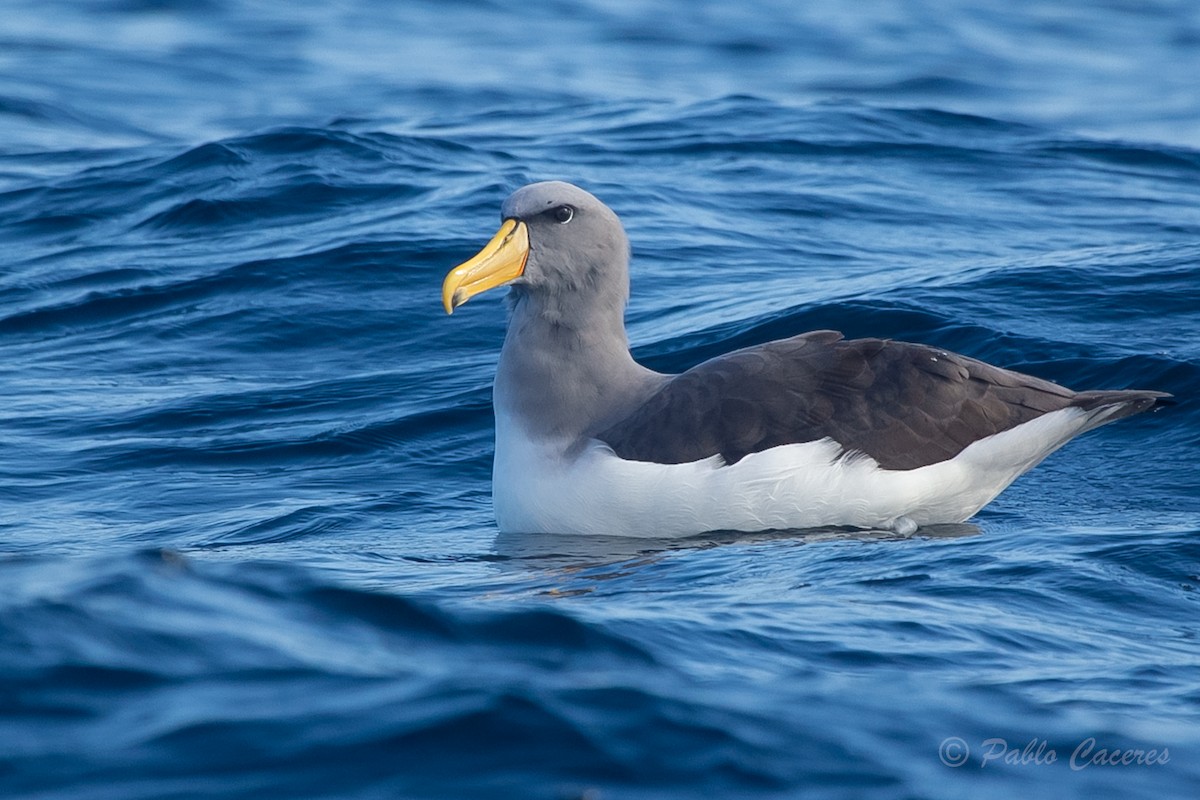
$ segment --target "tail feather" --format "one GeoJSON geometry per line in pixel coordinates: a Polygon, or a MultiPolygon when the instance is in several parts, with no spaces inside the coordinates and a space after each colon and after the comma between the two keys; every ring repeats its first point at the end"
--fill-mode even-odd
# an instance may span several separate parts
{"type": "Polygon", "coordinates": [[[1090,425],[1089,429],[1096,426],[1144,412],[1161,406],[1174,404],[1173,394],[1147,390],[1100,390],[1078,392],[1069,405],[1094,413],[1095,425],[1090,425]]]}

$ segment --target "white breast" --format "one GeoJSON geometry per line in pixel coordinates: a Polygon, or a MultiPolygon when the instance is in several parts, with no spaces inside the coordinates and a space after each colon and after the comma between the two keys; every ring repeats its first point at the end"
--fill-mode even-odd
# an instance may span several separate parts
{"type": "Polygon", "coordinates": [[[659,538],[682,537],[715,530],[753,531],[838,526],[909,531],[916,525],[964,522],[1018,477],[1078,433],[1100,424],[1113,408],[1087,412],[1068,407],[972,444],[953,459],[912,470],[884,470],[870,457],[846,454],[832,439],[780,446],[750,455],[727,467],[719,456],[695,462],[671,465],[622,460],[597,439],[581,443],[529,439],[516,421],[498,414],[492,498],[501,531],[588,534],[659,538]]]}

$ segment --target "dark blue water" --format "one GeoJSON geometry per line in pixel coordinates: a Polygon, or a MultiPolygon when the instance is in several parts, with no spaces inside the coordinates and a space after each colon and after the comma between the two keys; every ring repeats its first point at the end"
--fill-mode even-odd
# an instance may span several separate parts
{"type": "Polygon", "coordinates": [[[684,3],[319,2],[10,0],[0,20],[0,790],[4,798],[286,798],[1193,797],[1200,782],[1200,93],[1200,6],[1183,1],[684,3]],[[1102,429],[1060,451],[968,524],[905,538],[798,533],[674,542],[498,536],[490,512],[490,384],[505,320],[499,291],[446,318],[439,305],[441,276],[488,240],[511,189],[548,177],[580,182],[622,214],[635,248],[630,333],[637,357],[659,370],[679,370],[727,349],[818,328],[923,341],[1083,388],[1135,387],[1175,392],[1178,406],[1102,429]],[[1152,763],[1106,763],[1136,750],[1152,763]]]}

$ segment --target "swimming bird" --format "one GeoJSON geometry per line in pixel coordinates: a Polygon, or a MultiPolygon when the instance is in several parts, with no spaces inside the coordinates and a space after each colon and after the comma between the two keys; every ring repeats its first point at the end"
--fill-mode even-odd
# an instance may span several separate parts
{"type": "Polygon", "coordinates": [[[598,534],[668,538],[719,530],[752,531],[840,526],[911,533],[922,525],[965,521],[1024,473],[1075,436],[1109,422],[1151,409],[1171,395],[1139,390],[1073,391],[1051,382],[925,345],[875,338],[848,340],[836,331],[816,331],[727,353],[676,375],[660,374],[637,363],[630,352],[623,316],[629,295],[629,241],[616,214],[591,194],[571,184],[554,181],[526,185],[503,202],[501,229],[476,256],[450,271],[443,282],[443,304],[448,315],[474,295],[504,285],[510,286],[510,315],[494,383],[495,441],[492,500],[502,532],[598,534]]]}

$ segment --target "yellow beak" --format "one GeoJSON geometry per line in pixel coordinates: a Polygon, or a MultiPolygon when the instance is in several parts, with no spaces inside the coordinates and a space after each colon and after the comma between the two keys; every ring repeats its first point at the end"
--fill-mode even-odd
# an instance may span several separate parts
{"type": "Polygon", "coordinates": [[[450,271],[444,280],[442,292],[443,304],[448,315],[473,296],[511,281],[523,275],[529,252],[529,242],[527,226],[523,222],[513,219],[506,219],[497,233],[477,255],[450,271]]]}

